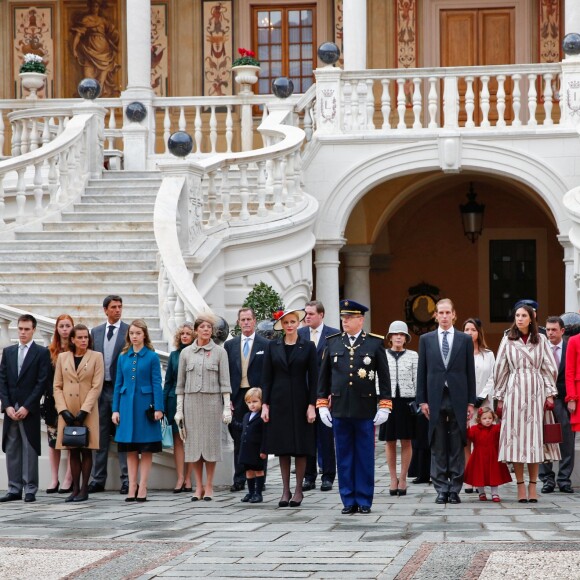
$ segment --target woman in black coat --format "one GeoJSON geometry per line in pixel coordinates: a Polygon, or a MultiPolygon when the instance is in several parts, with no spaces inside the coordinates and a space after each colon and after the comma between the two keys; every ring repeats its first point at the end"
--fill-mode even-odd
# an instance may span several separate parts
{"type": "Polygon", "coordinates": [[[262,417],[266,426],[266,452],[279,456],[283,487],[283,493],[279,503],[279,507],[298,507],[303,500],[302,483],[304,478],[307,456],[315,455],[315,433],[314,429],[316,393],[318,373],[316,348],[313,342],[299,337],[297,333],[299,323],[306,317],[303,309],[284,312],[274,326],[275,330],[284,330],[284,337],[270,343],[263,365],[263,396],[262,417]],[[294,494],[291,499],[290,488],[290,470],[291,456],[295,456],[296,482],[294,494]]]}

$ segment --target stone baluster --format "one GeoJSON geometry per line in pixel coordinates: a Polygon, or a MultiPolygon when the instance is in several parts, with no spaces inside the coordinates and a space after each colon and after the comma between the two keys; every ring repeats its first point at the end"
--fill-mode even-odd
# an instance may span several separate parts
{"type": "Polygon", "coordinates": [[[280,160],[280,173],[282,181],[282,202],[286,208],[288,206],[288,191],[286,170],[287,160],[286,156],[282,156],[280,160]]]}
{"type": "Polygon", "coordinates": [[[215,183],[216,171],[211,171],[208,175],[208,186],[207,190],[208,202],[209,213],[208,220],[208,225],[211,226],[215,225],[217,221],[216,218],[216,185],[215,183]]]}
{"type": "Polygon", "coordinates": [[[421,78],[414,78],[413,81],[414,86],[413,99],[413,107],[414,119],[413,128],[418,129],[422,128],[421,118],[422,108],[422,99],[420,87],[421,82],[421,78]]]}
{"type": "Polygon", "coordinates": [[[481,126],[483,128],[490,128],[489,116],[490,104],[489,82],[490,78],[489,75],[482,75],[481,78],[482,86],[480,98],[480,106],[482,113],[483,119],[482,117],[481,126]]]}
{"type": "Polygon", "coordinates": [[[167,318],[167,322],[170,332],[174,332],[176,328],[175,313],[175,308],[177,297],[175,289],[173,284],[170,279],[169,282],[167,292],[167,301],[166,299],[168,315],[167,318]]]}
{"type": "Polygon", "coordinates": [[[521,76],[518,72],[512,75],[513,86],[512,95],[512,99],[513,119],[511,123],[512,127],[521,127],[522,124],[520,119],[521,101],[521,93],[520,84],[521,76]]]}
{"type": "Polygon", "coordinates": [[[57,155],[53,155],[48,161],[49,166],[48,175],[49,206],[52,209],[56,207],[57,201],[56,199],[58,190],[58,181],[57,162],[58,158],[57,155]]]}
{"type": "Polygon", "coordinates": [[[175,328],[176,329],[180,326],[186,321],[184,304],[182,300],[179,295],[176,295],[175,306],[174,320],[175,328]]]}
{"type": "Polygon", "coordinates": [[[33,193],[35,200],[35,204],[34,213],[37,217],[43,215],[43,203],[42,205],[44,191],[43,190],[42,175],[42,171],[43,161],[35,164],[34,167],[33,193]]]}
{"type": "Polygon", "coordinates": [[[528,126],[536,126],[537,124],[536,114],[537,102],[536,79],[536,74],[531,72],[528,76],[529,87],[528,88],[528,107],[529,115],[528,126]]]}
{"type": "Polygon", "coordinates": [[[398,78],[396,82],[398,86],[397,97],[397,102],[398,120],[397,129],[406,129],[405,117],[406,105],[405,94],[404,90],[405,78],[398,78]]]}
{"type": "Polygon", "coordinates": [[[249,187],[247,174],[248,164],[246,163],[239,163],[238,166],[240,175],[239,194],[241,206],[239,216],[240,219],[244,221],[248,220],[250,216],[248,209],[249,193],[249,187]]]}
{"type": "Polygon", "coordinates": [[[78,157],[78,144],[76,143],[71,146],[67,160],[68,161],[69,179],[70,192],[74,198],[78,190],[79,171],[78,162],[77,155],[78,157]]]}
{"type": "Polygon", "coordinates": [[[266,161],[259,161],[257,164],[258,168],[257,183],[257,194],[258,202],[257,215],[262,218],[268,214],[265,203],[266,195],[266,161]]]}
{"type": "Polygon", "coordinates": [[[59,161],[58,165],[59,169],[59,180],[61,185],[60,202],[65,203],[69,198],[69,174],[68,169],[67,158],[69,154],[69,150],[64,150],[59,155],[59,161]]]}
{"type": "Polygon", "coordinates": [[[227,105],[226,124],[226,130],[225,134],[226,142],[226,153],[232,153],[233,129],[232,105],[227,105]]]}
{"type": "Polygon", "coordinates": [[[544,83],[544,91],[543,95],[544,99],[544,107],[545,115],[543,125],[546,126],[553,126],[552,112],[553,104],[553,97],[552,80],[553,76],[550,72],[543,75],[544,83]]]}
{"type": "Polygon", "coordinates": [[[231,192],[230,194],[229,173],[230,166],[226,164],[221,167],[220,172],[221,177],[220,188],[220,196],[222,207],[221,221],[227,221],[231,219],[230,204],[231,192]]]}
{"type": "Polygon", "coordinates": [[[360,127],[359,122],[359,104],[358,83],[357,79],[350,82],[351,88],[351,127],[353,131],[357,131],[360,127]]]}
{"type": "Polygon", "coordinates": [[[26,199],[26,186],[24,177],[25,175],[26,168],[21,168],[17,170],[18,179],[17,177],[17,190],[16,195],[17,211],[16,222],[19,224],[24,223],[24,219],[26,199]]]}
{"type": "Polygon", "coordinates": [[[474,128],[475,126],[474,119],[473,121],[475,106],[475,96],[473,88],[474,76],[465,76],[466,87],[465,98],[465,105],[466,117],[465,128],[474,128]]]}
{"type": "Polygon", "coordinates": [[[41,338],[42,338],[43,346],[48,347],[50,344],[52,340],[53,332],[46,330],[41,329],[39,330],[40,334],[41,338]]]}
{"type": "Polygon", "coordinates": [[[3,182],[4,182],[5,173],[0,173],[0,229],[2,229],[6,226],[5,217],[5,194],[3,182]]]}
{"type": "Polygon", "coordinates": [[[201,106],[196,104],[195,110],[194,133],[195,137],[196,149],[196,153],[198,154],[202,153],[202,125],[201,106]]]}
{"type": "Polygon", "coordinates": [[[210,135],[211,153],[214,154],[216,153],[217,137],[217,120],[215,111],[216,107],[212,105],[211,108],[209,128],[210,126],[210,135]]]}
{"type": "Polygon", "coordinates": [[[437,83],[438,79],[435,77],[429,77],[428,82],[429,80],[428,106],[429,118],[428,129],[436,129],[438,125],[436,118],[438,106],[437,87],[437,83]]]}
{"type": "Polygon", "coordinates": [[[295,181],[295,188],[297,199],[301,199],[303,196],[302,179],[303,181],[302,162],[302,157],[301,150],[297,149],[294,154],[295,181]]]}
{"type": "Polygon", "coordinates": [[[21,133],[21,144],[20,148],[21,154],[29,153],[29,148],[30,144],[29,139],[30,139],[29,132],[28,120],[26,119],[21,121],[22,132],[21,133]]]}
{"type": "Polygon", "coordinates": [[[506,102],[505,83],[506,75],[497,75],[496,77],[498,85],[497,94],[497,109],[498,119],[496,125],[498,127],[505,127],[506,125],[505,116],[506,102]]]}
{"type": "Polygon", "coordinates": [[[115,150],[115,138],[114,131],[116,130],[116,126],[115,109],[111,107],[109,110],[108,129],[112,132],[108,138],[107,149],[110,150],[115,150]]]}
{"type": "Polygon", "coordinates": [[[44,117],[43,127],[41,140],[42,142],[42,146],[44,146],[50,142],[51,141],[50,134],[50,118],[46,117],[44,117]]]}
{"type": "Polygon", "coordinates": [[[383,132],[391,129],[390,120],[391,107],[390,88],[390,79],[382,79],[381,82],[382,86],[381,105],[381,111],[383,119],[382,128],[383,132]]]}
{"type": "Polygon", "coordinates": [[[0,348],[2,349],[6,347],[11,345],[10,335],[9,330],[10,321],[6,319],[2,318],[0,321],[0,348]]]}
{"type": "Polygon", "coordinates": [[[0,110],[0,158],[4,156],[5,132],[5,129],[4,118],[2,110],[0,110]]]}
{"type": "Polygon", "coordinates": [[[367,118],[366,127],[369,130],[375,130],[374,118],[375,104],[374,105],[373,79],[366,79],[366,114],[367,118]]]}
{"type": "Polygon", "coordinates": [[[283,169],[285,177],[286,189],[286,202],[285,204],[287,208],[295,207],[297,200],[295,194],[295,183],[294,160],[293,152],[285,155],[283,169]]]}
{"type": "Polygon", "coordinates": [[[305,133],[307,142],[310,142],[313,134],[312,110],[312,105],[308,104],[305,108],[304,112],[303,125],[303,129],[305,133]]]}
{"type": "Polygon", "coordinates": [[[163,152],[167,155],[169,155],[168,141],[171,134],[171,120],[169,110],[169,105],[164,108],[164,124],[163,122],[164,129],[164,133],[163,135],[165,151],[163,152]]]}
{"type": "Polygon", "coordinates": [[[274,200],[273,212],[280,213],[284,211],[284,206],[282,202],[282,196],[283,186],[281,174],[281,161],[278,157],[272,160],[273,186],[273,202],[274,200]]]}
{"type": "Polygon", "coordinates": [[[21,155],[22,151],[21,149],[22,137],[22,121],[15,121],[12,126],[13,133],[12,131],[11,155],[14,157],[21,155]]]}
{"type": "MultiPolygon", "coordinates": [[[[186,131],[187,129],[186,116],[185,118],[184,106],[180,106],[180,112],[178,122],[178,127],[180,131],[186,131]]],[[[197,115],[199,112],[197,107],[196,112],[197,115]]]]}
{"type": "Polygon", "coordinates": [[[57,136],[59,136],[64,130],[64,118],[63,116],[59,116],[58,119],[57,132],[57,136]]]}
{"type": "Polygon", "coordinates": [[[39,142],[40,144],[38,133],[38,127],[37,118],[33,118],[31,121],[30,139],[30,143],[29,150],[32,151],[39,149],[39,142]]]}
{"type": "Polygon", "coordinates": [[[353,129],[352,120],[352,88],[349,82],[344,82],[343,85],[344,111],[344,131],[349,132],[353,129]]]}

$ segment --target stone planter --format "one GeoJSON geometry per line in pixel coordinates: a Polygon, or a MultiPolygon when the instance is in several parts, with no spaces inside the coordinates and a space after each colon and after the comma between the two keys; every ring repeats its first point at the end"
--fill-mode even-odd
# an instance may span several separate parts
{"type": "Polygon", "coordinates": [[[45,73],[29,72],[18,73],[23,87],[28,90],[30,94],[25,98],[29,100],[34,100],[38,98],[37,91],[45,86],[47,76],[45,73]]]}
{"type": "Polygon", "coordinates": [[[247,65],[242,65],[240,66],[236,66],[231,69],[234,74],[234,81],[240,85],[239,94],[253,94],[252,87],[254,84],[258,82],[258,76],[261,69],[259,66],[247,65]]]}

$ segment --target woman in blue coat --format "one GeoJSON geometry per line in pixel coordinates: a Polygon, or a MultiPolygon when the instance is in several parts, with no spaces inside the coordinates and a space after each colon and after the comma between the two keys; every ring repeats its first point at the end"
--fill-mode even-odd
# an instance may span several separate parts
{"type": "Polygon", "coordinates": [[[160,420],[163,416],[163,397],[159,356],[155,352],[151,342],[146,324],[143,320],[134,320],[129,327],[125,346],[118,358],[116,381],[114,392],[112,421],[117,426],[115,440],[118,444],[118,451],[127,453],[127,458],[129,481],[129,492],[125,502],[146,502],[148,478],[152,463],[152,453],[162,451],[162,437],[160,420]],[[140,470],[140,479],[137,483],[137,475],[140,470]],[[139,466],[139,454],[142,460],[139,466]]]}

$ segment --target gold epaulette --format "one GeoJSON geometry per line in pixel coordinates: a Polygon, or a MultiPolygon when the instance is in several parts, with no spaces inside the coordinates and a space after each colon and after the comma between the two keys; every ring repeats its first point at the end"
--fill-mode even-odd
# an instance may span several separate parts
{"type": "Polygon", "coordinates": [[[327,409],[329,406],[329,399],[317,399],[316,404],[316,408],[326,407],[327,409]]]}
{"type": "Polygon", "coordinates": [[[384,340],[385,337],[383,335],[379,335],[374,333],[369,333],[371,332],[367,333],[370,337],[371,336],[381,339],[379,340],[384,340]]]}
{"type": "Polygon", "coordinates": [[[390,400],[380,400],[379,403],[379,409],[387,409],[392,410],[392,401],[390,400]]]}
{"type": "Polygon", "coordinates": [[[326,337],[327,340],[331,338],[332,338],[343,335],[342,334],[342,332],[338,332],[327,336],[326,337]]]}

